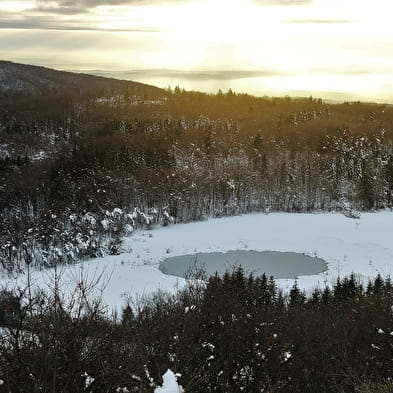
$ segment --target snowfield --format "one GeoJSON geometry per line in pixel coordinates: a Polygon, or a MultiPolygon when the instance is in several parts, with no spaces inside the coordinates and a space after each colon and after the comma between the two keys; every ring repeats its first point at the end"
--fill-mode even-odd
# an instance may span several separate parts
{"type": "MultiPolygon", "coordinates": [[[[300,287],[306,290],[334,283],[338,275],[342,277],[353,273],[360,279],[365,281],[379,273],[385,276],[391,275],[393,266],[393,212],[384,211],[376,213],[363,213],[359,219],[352,219],[338,213],[302,214],[278,213],[264,214],[262,213],[208,220],[201,222],[174,225],[150,230],[141,230],[124,239],[124,253],[117,256],[108,256],[85,261],[75,265],[58,268],[57,273],[61,278],[62,285],[67,289],[74,288],[81,280],[92,285],[99,279],[99,286],[104,302],[111,308],[118,309],[131,299],[134,303],[143,296],[148,295],[157,290],[174,291],[180,286],[184,285],[185,280],[163,274],[158,268],[160,261],[168,257],[201,252],[226,251],[243,249],[299,252],[324,259],[328,265],[328,271],[316,275],[299,277],[297,281],[300,287]]],[[[49,287],[53,282],[55,273],[54,269],[30,271],[31,281],[40,287],[49,287]]],[[[0,282],[8,287],[26,285],[28,273],[24,272],[10,277],[3,272],[0,282]]],[[[294,279],[276,280],[281,289],[289,289],[294,283],[294,279]]]]}

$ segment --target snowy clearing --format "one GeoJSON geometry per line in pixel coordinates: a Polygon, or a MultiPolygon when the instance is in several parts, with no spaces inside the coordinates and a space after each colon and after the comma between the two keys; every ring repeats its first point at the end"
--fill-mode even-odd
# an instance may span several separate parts
{"type": "MultiPolygon", "coordinates": [[[[333,283],[338,275],[343,276],[355,273],[359,279],[365,280],[380,273],[384,276],[391,275],[393,264],[393,212],[384,211],[376,213],[363,213],[359,219],[351,219],[337,213],[303,214],[276,213],[268,214],[255,214],[223,218],[159,228],[151,231],[138,231],[124,240],[124,248],[127,252],[117,256],[108,256],[85,261],[78,264],[59,268],[62,283],[68,288],[74,288],[77,283],[83,280],[93,284],[99,277],[104,302],[110,307],[118,309],[126,303],[131,297],[134,301],[157,290],[173,291],[186,283],[183,279],[163,274],[158,268],[160,262],[167,257],[201,252],[226,251],[230,250],[285,251],[299,252],[324,259],[328,265],[328,271],[316,275],[299,277],[297,281],[300,287],[307,290],[333,283]]],[[[31,281],[41,287],[48,287],[53,283],[54,269],[41,271],[31,271],[31,281]]],[[[11,278],[3,273],[0,282],[9,287],[17,285],[22,287],[28,279],[25,272],[11,278]]],[[[284,289],[291,287],[295,280],[277,280],[277,284],[284,289]]]]}

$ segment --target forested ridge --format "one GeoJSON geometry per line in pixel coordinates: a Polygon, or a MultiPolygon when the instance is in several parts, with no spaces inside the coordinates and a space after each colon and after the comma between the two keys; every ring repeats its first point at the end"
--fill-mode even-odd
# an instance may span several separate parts
{"type": "Polygon", "coordinates": [[[230,91],[213,95],[176,89],[167,91],[151,88],[131,90],[129,85],[116,84],[115,88],[91,88],[87,91],[66,90],[36,94],[23,94],[0,98],[0,235],[0,263],[8,270],[23,268],[28,264],[51,266],[59,262],[71,262],[83,258],[121,251],[121,236],[131,233],[135,228],[258,211],[314,212],[325,211],[341,211],[356,218],[357,211],[391,208],[393,204],[393,106],[359,103],[329,104],[320,99],[255,97],[230,91]]]}
{"type": "Polygon", "coordinates": [[[56,70],[40,66],[16,63],[8,61],[0,60],[0,97],[7,97],[24,96],[28,97],[35,96],[62,95],[72,93],[80,96],[114,93],[121,90],[127,94],[138,93],[162,95],[163,91],[156,87],[137,82],[113,79],[96,76],[80,73],[74,73],[56,70]]]}

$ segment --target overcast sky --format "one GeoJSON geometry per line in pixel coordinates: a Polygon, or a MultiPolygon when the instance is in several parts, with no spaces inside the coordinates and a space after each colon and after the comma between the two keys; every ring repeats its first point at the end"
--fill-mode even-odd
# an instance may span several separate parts
{"type": "MultiPolygon", "coordinates": [[[[107,69],[114,70],[149,69],[257,71],[264,75],[264,86],[274,91],[336,91],[381,101],[393,99],[393,28],[392,24],[393,0],[81,0],[0,0],[0,58],[10,60],[77,70],[107,69]]],[[[249,79],[250,89],[253,78],[249,79]]]]}

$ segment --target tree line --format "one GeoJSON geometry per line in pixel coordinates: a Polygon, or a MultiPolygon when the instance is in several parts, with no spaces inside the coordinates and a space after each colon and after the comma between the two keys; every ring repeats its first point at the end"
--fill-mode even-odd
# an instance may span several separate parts
{"type": "Polygon", "coordinates": [[[116,90],[115,101],[111,92],[94,91],[85,96],[68,92],[52,96],[2,98],[0,116],[1,151],[0,156],[0,234],[0,263],[8,269],[23,268],[28,252],[32,263],[49,265],[99,255],[110,249],[118,253],[120,238],[138,227],[189,221],[257,211],[315,212],[320,211],[341,211],[356,218],[356,211],[384,209],[393,207],[393,110],[391,106],[360,103],[328,104],[312,97],[303,99],[259,97],[233,93],[207,94],[176,89],[158,104],[161,94],[155,97],[149,89],[149,104],[130,102],[129,91],[116,90]],[[110,216],[114,210],[123,212],[121,220],[110,216]],[[112,225],[103,225],[108,219],[112,225]]]}

